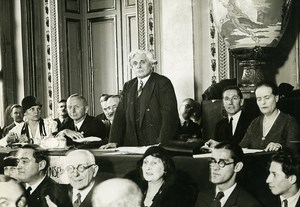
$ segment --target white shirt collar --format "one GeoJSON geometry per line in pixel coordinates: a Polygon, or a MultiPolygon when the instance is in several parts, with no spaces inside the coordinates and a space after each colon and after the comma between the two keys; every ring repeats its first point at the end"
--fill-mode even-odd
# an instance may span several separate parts
{"type": "Polygon", "coordinates": [[[80,129],[85,119],[84,117],[84,119],[77,123],[74,122],[74,123],[78,130],[80,129]]]}
{"type": "Polygon", "coordinates": [[[283,196],[280,196],[281,203],[281,207],[283,202],[282,201],[286,199],[288,202],[288,207],[295,207],[300,196],[300,188],[297,193],[293,196],[288,198],[284,198],[283,196]]]}
{"type": "Polygon", "coordinates": [[[231,116],[233,118],[232,125],[232,134],[234,135],[238,122],[239,119],[241,115],[242,110],[241,112],[241,110],[232,116],[228,115],[228,120],[230,120],[231,116]]]}
{"type": "Polygon", "coordinates": [[[72,203],[74,203],[77,198],[77,194],[80,193],[81,197],[81,202],[83,202],[83,201],[86,197],[87,195],[93,187],[95,183],[95,181],[92,181],[89,186],[82,190],[80,190],[73,188],[73,189],[72,203]]]}
{"type": "Polygon", "coordinates": [[[21,122],[17,123],[19,122],[14,122],[16,126],[22,126],[23,128],[24,121],[21,122]]]}
{"type": "MultiPolygon", "coordinates": [[[[224,197],[220,199],[221,205],[221,207],[223,207],[226,202],[231,194],[235,188],[237,184],[236,182],[234,185],[227,189],[228,190],[223,191],[224,195],[224,197]]],[[[221,191],[217,188],[219,187],[216,187],[216,196],[218,192],[219,192],[221,191]]]]}
{"type": "MultiPolygon", "coordinates": [[[[145,86],[151,75],[150,73],[149,75],[143,78],[142,79],[138,78],[138,83],[140,82],[141,80],[143,83],[143,88],[145,86]]],[[[138,89],[139,87],[139,83],[138,85],[138,89]]]]}
{"type": "Polygon", "coordinates": [[[41,180],[36,183],[32,185],[29,185],[27,182],[25,185],[27,190],[28,187],[32,187],[31,188],[30,194],[32,194],[36,188],[40,185],[43,180],[45,179],[46,175],[44,175],[44,176],[41,180]]]}

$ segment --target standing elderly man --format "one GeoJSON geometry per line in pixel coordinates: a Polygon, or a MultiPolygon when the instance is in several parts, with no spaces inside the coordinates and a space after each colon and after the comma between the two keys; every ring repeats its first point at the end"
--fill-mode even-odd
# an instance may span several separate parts
{"type": "Polygon", "coordinates": [[[72,94],[67,100],[67,110],[70,117],[73,121],[66,123],[63,130],[58,133],[59,136],[66,136],[74,140],[83,138],[84,137],[94,136],[97,137],[104,139],[105,137],[105,127],[101,120],[87,114],[89,107],[87,102],[85,98],[84,97],[77,94],[72,94]]]}
{"type": "Polygon", "coordinates": [[[244,154],[240,146],[231,143],[221,142],[215,146],[212,150],[212,157],[210,163],[210,181],[215,185],[215,189],[212,190],[202,191],[199,192],[196,207],[228,207],[232,206],[255,207],[261,207],[262,205],[251,195],[241,186],[236,182],[237,174],[243,169],[243,158],[244,154]]]}
{"type": "Polygon", "coordinates": [[[253,115],[247,114],[243,111],[242,112],[242,107],[244,103],[243,95],[241,91],[238,87],[234,86],[227,86],[223,91],[223,105],[227,113],[227,117],[222,119],[216,124],[215,131],[215,137],[207,142],[207,145],[211,147],[215,146],[219,142],[229,141],[234,143],[239,144],[243,138],[246,132],[248,127],[253,119],[253,115]]]}
{"type": "Polygon", "coordinates": [[[300,207],[300,193],[299,189],[300,183],[300,163],[298,159],[291,153],[287,151],[279,151],[272,156],[269,168],[269,174],[266,181],[268,184],[271,191],[274,195],[278,195],[280,199],[278,199],[277,203],[271,206],[278,207],[300,207]]]}
{"type": "Polygon", "coordinates": [[[17,167],[18,173],[18,180],[25,184],[28,202],[28,207],[46,207],[48,206],[46,198],[50,199],[57,207],[65,207],[70,206],[71,202],[66,194],[67,190],[65,186],[57,184],[57,183],[46,175],[47,170],[49,165],[49,159],[40,148],[36,145],[24,145],[23,147],[18,149],[16,156],[18,163],[17,167]]]}
{"type": "Polygon", "coordinates": [[[151,145],[160,143],[164,143],[169,140],[173,139],[176,134],[177,128],[179,121],[176,96],[173,86],[170,80],[166,77],[153,72],[153,65],[158,62],[153,58],[153,54],[147,51],[138,50],[130,53],[129,56],[129,65],[137,77],[124,84],[120,102],[116,111],[114,119],[110,133],[109,144],[102,148],[113,148],[119,146],[140,146],[151,145]]]}
{"type": "Polygon", "coordinates": [[[66,169],[67,175],[70,181],[69,196],[72,201],[74,207],[88,207],[92,206],[92,196],[93,190],[96,185],[95,182],[95,178],[97,174],[99,166],[95,162],[95,158],[93,154],[87,150],[79,149],[81,150],[77,150],[71,151],[66,155],[66,169]]]}

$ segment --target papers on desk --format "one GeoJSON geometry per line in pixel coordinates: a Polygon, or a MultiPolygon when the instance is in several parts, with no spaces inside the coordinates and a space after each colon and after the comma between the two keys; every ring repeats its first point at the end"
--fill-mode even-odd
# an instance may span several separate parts
{"type": "MultiPolygon", "coordinates": [[[[259,149],[254,149],[242,148],[242,149],[245,155],[246,154],[255,153],[259,152],[263,152],[263,150],[259,149]]],[[[212,155],[211,153],[208,153],[204,154],[197,154],[193,155],[193,158],[204,158],[211,157],[212,155]]]]}
{"type": "Polygon", "coordinates": [[[97,149],[96,151],[103,153],[116,154],[141,154],[141,155],[145,153],[146,150],[150,147],[152,146],[144,146],[142,147],[121,147],[109,149],[97,149]]]}
{"type": "Polygon", "coordinates": [[[244,153],[244,154],[255,153],[259,152],[263,152],[265,150],[259,149],[254,149],[242,148],[244,153]]]}
{"type": "Polygon", "coordinates": [[[117,150],[122,153],[127,154],[144,154],[145,152],[150,146],[145,146],[141,147],[118,147],[117,150]]]}
{"type": "Polygon", "coordinates": [[[102,141],[102,139],[98,137],[94,137],[90,136],[92,137],[86,137],[79,139],[73,139],[74,142],[80,143],[87,142],[91,142],[102,141]]]}

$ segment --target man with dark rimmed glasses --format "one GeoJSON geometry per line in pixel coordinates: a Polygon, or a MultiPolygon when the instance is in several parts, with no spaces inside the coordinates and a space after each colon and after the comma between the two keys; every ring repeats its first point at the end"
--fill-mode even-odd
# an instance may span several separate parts
{"type": "Polygon", "coordinates": [[[66,170],[68,178],[70,183],[69,196],[72,202],[74,207],[85,207],[92,206],[91,197],[92,199],[92,193],[95,186],[96,186],[95,182],[95,178],[97,174],[99,168],[96,164],[94,155],[90,151],[86,150],[78,149],[79,150],[70,151],[66,156],[66,170]]]}
{"type": "Polygon", "coordinates": [[[215,146],[212,150],[212,156],[209,162],[210,170],[210,181],[215,185],[214,189],[199,192],[196,207],[227,207],[232,206],[255,207],[260,207],[262,206],[258,201],[236,182],[237,173],[241,171],[243,167],[243,157],[244,155],[241,147],[235,144],[225,142],[221,142],[215,146]]]}

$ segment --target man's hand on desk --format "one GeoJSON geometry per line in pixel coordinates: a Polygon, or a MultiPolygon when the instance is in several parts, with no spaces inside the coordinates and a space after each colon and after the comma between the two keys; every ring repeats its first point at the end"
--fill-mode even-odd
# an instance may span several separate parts
{"type": "Polygon", "coordinates": [[[69,137],[73,140],[80,139],[84,138],[83,134],[79,132],[74,131],[69,129],[65,129],[61,131],[55,136],[64,136],[62,137],[66,136],[69,137]]]}
{"type": "Polygon", "coordinates": [[[205,143],[203,147],[210,148],[214,148],[219,142],[212,139],[211,139],[206,142],[205,143]]]}
{"type": "Polygon", "coordinates": [[[268,152],[266,151],[277,151],[282,148],[282,145],[278,143],[270,142],[264,150],[264,151],[268,152]]]}
{"type": "Polygon", "coordinates": [[[103,149],[101,150],[106,149],[117,148],[117,143],[109,143],[105,145],[103,145],[98,149],[103,149]]]}

